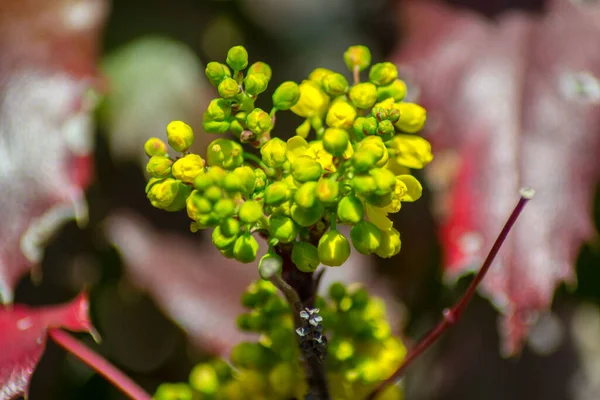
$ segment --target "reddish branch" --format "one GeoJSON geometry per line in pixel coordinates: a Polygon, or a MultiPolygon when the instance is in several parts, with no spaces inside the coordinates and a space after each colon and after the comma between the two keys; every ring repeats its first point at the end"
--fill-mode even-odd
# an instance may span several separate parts
{"type": "Polygon", "coordinates": [[[56,328],[51,328],[48,333],[50,337],[58,344],[108,380],[116,387],[133,400],[151,400],[151,397],[138,385],[134,382],[121,371],[82,343],[66,332],[56,328]]]}
{"type": "Polygon", "coordinates": [[[452,308],[443,310],[443,320],[413,347],[409,351],[404,361],[396,371],[387,379],[380,384],[365,400],[374,400],[388,385],[393,384],[404,375],[406,369],[442,335],[448,328],[457,323],[469,303],[474,295],[478,286],[485,276],[498,252],[525,205],[533,196],[534,191],[530,189],[525,189],[521,190],[521,197],[497,238],[488,255],[480,269],[462,297],[452,308]]]}

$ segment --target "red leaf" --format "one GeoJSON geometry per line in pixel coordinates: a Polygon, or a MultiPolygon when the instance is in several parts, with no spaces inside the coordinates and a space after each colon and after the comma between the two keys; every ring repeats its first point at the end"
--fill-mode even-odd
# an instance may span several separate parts
{"type": "Polygon", "coordinates": [[[98,47],[98,33],[107,9],[105,0],[26,0],[20,1],[0,0],[0,119],[0,205],[2,222],[0,230],[0,296],[5,304],[12,302],[15,283],[43,256],[43,246],[51,234],[63,221],[77,217],[83,221],[86,216],[86,209],[82,188],[90,178],[90,156],[92,133],[90,106],[84,95],[93,83],[98,47]]]}
{"type": "Polygon", "coordinates": [[[49,328],[60,327],[74,331],[95,332],[91,323],[88,313],[89,306],[87,296],[83,293],[70,302],[62,305],[39,308],[32,308],[22,305],[0,308],[0,360],[0,400],[9,400],[21,395],[27,394],[31,377],[43,353],[49,328]]]}
{"type": "Polygon", "coordinates": [[[483,290],[504,314],[502,329],[505,355],[518,352],[531,324],[540,312],[549,307],[556,287],[561,281],[574,281],[574,262],[582,241],[591,235],[593,228],[590,215],[594,186],[599,176],[600,123],[600,66],[600,3],[551,0],[543,17],[512,12],[493,22],[471,13],[427,2],[407,2],[402,11],[408,25],[406,43],[395,56],[396,61],[409,66],[407,71],[420,89],[421,101],[429,110],[428,133],[439,159],[430,172],[442,172],[446,179],[437,174],[431,182],[449,186],[447,214],[443,222],[442,237],[447,259],[447,277],[454,278],[479,265],[516,201],[519,187],[533,187],[537,194],[523,214],[483,284],[483,290]],[[456,176],[449,175],[446,149],[455,154],[456,176]]]}

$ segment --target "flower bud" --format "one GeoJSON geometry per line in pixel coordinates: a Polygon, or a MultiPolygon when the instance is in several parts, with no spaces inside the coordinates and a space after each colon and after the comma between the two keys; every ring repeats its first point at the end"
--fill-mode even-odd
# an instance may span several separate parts
{"type": "Polygon", "coordinates": [[[346,150],[348,146],[349,140],[349,135],[345,130],[341,129],[332,128],[328,128],[325,132],[323,138],[323,145],[326,151],[335,156],[341,156],[346,150]]]}
{"type": "Polygon", "coordinates": [[[407,90],[406,84],[401,80],[397,79],[393,81],[393,82],[386,86],[378,86],[377,91],[378,101],[382,101],[386,99],[391,98],[396,102],[400,102],[405,98],[407,90]]]}
{"type": "Polygon", "coordinates": [[[290,195],[290,191],[288,186],[285,182],[277,181],[266,187],[265,193],[265,205],[278,205],[289,199],[290,195]]]}
{"type": "Polygon", "coordinates": [[[220,200],[223,196],[223,193],[222,188],[216,185],[212,185],[205,190],[203,196],[207,199],[213,204],[220,200]]]}
{"type": "Polygon", "coordinates": [[[259,262],[258,268],[259,274],[263,280],[269,280],[275,275],[281,272],[283,263],[282,259],[278,254],[268,253],[263,256],[259,262]]]}
{"type": "Polygon", "coordinates": [[[364,208],[362,202],[355,196],[350,194],[342,198],[338,204],[337,211],[337,215],[342,223],[351,224],[356,224],[364,219],[364,208]]]}
{"type": "Polygon", "coordinates": [[[263,191],[266,186],[268,179],[266,174],[262,169],[258,168],[257,168],[253,171],[255,179],[254,184],[254,191],[263,191]]]}
{"type": "Polygon", "coordinates": [[[339,194],[339,183],[336,179],[326,178],[321,178],[317,184],[316,191],[316,195],[319,201],[326,205],[331,205],[337,202],[339,194]]]}
{"type": "Polygon", "coordinates": [[[161,156],[152,156],[149,160],[146,167],[147,172],[153,177],[158,178],[163,178],[168,177],[171,173],[171,169],[173,162],[168,158],[164,156],[160,155],[161,156]]]}
{"type": "Polygon", "coordinates": [[[248,64],[248,54],[246,49],[242,46],[235,46],[230,48],[227,54],[226,61],[227,65],[228,65],[235,71],[240,71],[246,68],[248,64]]]}
{"type": "Polygon", "coordinates": [[[194,179],[196,176],[204,171],[205,162],[199,155],[195,154],[188,154],[183,157],[175,161],[172,167],[172,172],[174,177],[184,182],[190,183],[194,182],[194,179]]]}
{"type": "Polygon", "coordinates": [[[269,80],[270,80],[272,76],[272,71],[271,67],[267,64],[263,62],[259,61],[252,64],[248,69],[247,73],[248,75],[255,74],[264,74],[268,81],[269,80]]]}
{"type": "Polygon", "coordinates": [[[190,218],[195,221],[198,219],[198,215],[202,214],[206,214],[210,213],[212,209],[212,205],[210,201],[204,197],[195,189],[191,194],[186,201],[186,205],[187,213],[190,218]]]}
{"type": "Polygon", "coordinates": [[[220,231],[224,236],[231,237],[236,236],[239,234],[240,230],[240,224],[238,220],[234,218],[227,218],[223,220],[219,226],[220,227],[220,231]]]}
{"type": "Polygon", "coordinates": [[[296,191],[294,195],[294,202],[299,206],[307,209],[313,207],[315,203],[316,197],[316,193],[317,182],[306,182],[299,187],[296,191]]]}
{"type": "Polygon", "coordinates": [[[249,195],[253,193],[256,185],[255,175],[253,169],[248,166],[243,166],[237,168],[233,170],[232,174],[240,178],[241,186],[242,184],[241,192],[246,195],[249,195]]]}
{"type": "Polygon", "coordinates": [[[321,84],[324,90],[329,96],[336,97],[345,94],[348,90],[349,85],[347,80],[342,74],[336,73],[332,73],[327,75],[322,78],[321,84]]]}
{"type": "Polygon", "coordinates": [[[228,121],[215,121],[211,119],[209,115],[205,112],[203,115],[203,126],[204,130],[208,133],[221,134],[226,133],[230,129],[231,123],[228,121]]]}
{"type": "Polygon", "coordinates": [[[373,177],[366,175],[355,175],[351,181],[352,187],[356,193],[361,195],[374,193],[377,189],[377,185],[375,180],[373,177]]]}
{"type": "Polygon", "coordinates": [[[166,156],[168,152],[167,146],[161,139],[154,137],[148,139],[144,145],[145,152],[148,157],[159,156],[166,156]]]}
{"type": "Polygon", "coordinates": [[[309,80],[319,85],[321,85],[321,83],[324,77],[334,73],[333,71],[325,68],[317,68],[311,72],[308,77],[309,80]]]}
{"type": "Polygon", "coordinates": [[[185,207],[185,201],[191,191],[190,187],[174,179],[168,178],[160,182],[158,182],[152,186],[152,188],[148,191],[147,196],[153,206],[157,208],[169,211],[179,211],[185,207]]]}
{"type": "Polygon", "coordinates": [[[271,237],[277,239],[282,243],[289,243],[295,240],[298,233],[298,228],[296,224],[290,218],[283,216],[279,216],[271,215],[269,219],[269,233],[271,237]]]}
{"type": "Polygon", "coordinates": [[[158,183],[163,181],[163,179],[162,178],[158,178],[150,177],[150,178],[146,185],[145,189],[145,193],[148,194],[148,193],[152,188],[154,185],[158,183]]]}
{"type": "Polygon", "coordinates": [[[377,132],[378,134],[383,136],[388,135],[392,135],[395,131],[394,126],[391,121],[387,120],[382,121],[378,123],[378,128],[377,132]]]}
{"type": "Polygon", "coordinates": [[[226,78],[231,77],[231,73],[229,69],[226,65],[216,62],[209,62],[206,67],[205,73],[211,84],[216,87],[226,78]]]}
{"type": "Polygon", "coordinates": [[[231,99],[240,93],[240,89],[239,85],[235,79],[229,78],[225,78],[218,86],[218,92],[220,96],[226,99],[231,99]]]}
{"type": "Polygon", "coordinates": [[[194,142],[194,134],[192,128],[188,125],[181,121],[173,121],[168,124],[166,129],[167,133],[168,141],[169,145],[176,151],[180,152],[184,152],[188,150],[194,142]]]}
{"type": "Polygon", "coordinates": [[[194,180],[193,184],[195,189],[202,191],[206,190],[207,188],[213,184],[213,180],[210,174],[209,174],[205,172],[197,175],[194,180]]]}
{"type": "Polygon", "coordinates": [[[291,257],[292,261],[300,271],[305,272],[314,272],[320,264],[319,256],[318,252],[317,247],[309,243],[301,241],[294,245],[291,257]]]}
{"type": "Polygon", "coordinates": [[[375,194],[380,195],[387,194],[391,193],[394,189],[396,185],[396,178],[393,172],[387,169],[381,168],[374,168],[369,171],[369,175],[373,177],[375,181],[376,187],[375,194]]]}
{"type": "MultiPolygon", "coordinates": [[[[238,120],[234,120],[230,122],[229,123],[229,128],[228,128],[238,139],[244,130],[244,126],[238,120]]],[[[209,132],[212,133],[214,132],[209,132]]]]}
{"type": "Polygon", "coordinates": [[[322,91],[319,85],[311,81],[305,80],[299,86],[300,95],[296,103],[289,109],[294,113],[304,118],[321,117],[324,115],[328,108],[330,100],[326,93],[322,91]]]}
{"type": "Polygon", "coordinates": [[[162,383],[158,388],[155,393],[153,398],[157,400],[189,400],[193,399],[194,394],[192,388],[186,384],[182,383],[162,383]]]}
{"type": "Polygon", "coordinates": [[[248,263],[253,262],[256,258],[257,253],[259,246],[255,238],[248,233],[245,233],[236,239],[233,248],[233,253],[236,260],[243,263],[248,263]]]}
{"type": "Polygon", "coordinates": [[[233,216],[235,213],[236,206],[233,200],[228,198],[224,198],[217,201],[214,205],[213,209],[216,214],[221,218],[227,218],[233,216]]]}
{"type": "Polygon", "coordinates": [[[365,69],[370,65],[371,61],[371,55],[370,51],[366,46],[360,45],[356,45],[348,48],[344,54],[344,60],[349,70],[353,71],[355,67],[358,67],[359,71],[363,71],[365,69]]]}
{"type": "Polygon", "coordinates": [[[268,85],[269,80],[265,74],[259,73],[252,74],[248,74],[244,80],[244,88],[247,94],[251,96],[256,96],[265,91],[268,85]]]}
{"type": "Polygon", "coordinates": [[[377,93],[376,86],[371,83],[360,83],[352,87],[349,94],[350,99],[352,103],[355,107],[363,109],[369,109],[374,105],[377,100],[377,93]]]}
{"type": "Polygon", "coordinates": [[[364,135],[373,135],[377,133],[377,128],[378,124],[376,119],[372,117],[359,117],[354,121],[353,125],[353,129],[356,135],[360,137],[364,135]]]}
{"type": "Polygon", "coordinates": [[[276,168],[281,166],[286,160],[286,155],[285,157],[287,143],[282,140],[276,137],[266,142],[261,148],[260,151],[262,157],[262,161],[269,167],[276,168]]]}
{"type": "Polygon", "coordinates": [[[378,249],[381,243],[381,232],[373,223],[366,221],[362,221],[353,226],[350,232],[350,236],[353,244],[357,251],[362,254],[371,254],[378,249]]]}
{"type": "Polygon", "coordinates": [[[400,236],[397,230],[391,228],[388,232],[384,231],[381,232],[381,241],[380,245],[375,252],[379,256],[383,258],[389,258],[399,253],[401,247],[401,243],[400,236]]]}
{"type": "Polygon", "coordinates": [[[255,134],[260,135],[268,131],[272,128],[272,122],[271,118],[268,113],[259,108],[255,108],[247,117],[246,121],[249,129],[255,134]]]}
{"type": "Polygon", "coordinates": [[[347,291],[345,286],[340,282],[335,282],[330,285],[329,291],[329,295],[333,300],[337,302],[341,301],[345,296],[346,298],[347,291]]]}
{"type": "Polygon", "coordinates": [[[209,104],[207,108],[206,113],[210,118],[211,120],[216,121],[223,121],[228,118],[231,114],[231,106],[230,102],[222,98],[214,98],[209,104]]]}
{"type": "Polygon", "coordinates": [[[336,100],[330,107],[326,117],[326,121],[327,125],[333,128],[339,128],[346,129],[352,127],[352,126],[357,114],[355,108],[349,103],[343,100],[336,100]]]}
{"type": "Polygon", "coordinates": [[[225,177],[223,181],[222,186],[224,190],[231,194],[242,191],[242,185],[241,178],[234,174],[230,173],[225,176],[225,177]]]}
{"type": "Polygon", "coordinates": [[[409,133],[416,133],[422,129],[426,121],[426,110],[419,105],[412,103],[399,103],[394,106],[400,111],[400,118],[394,125],[400,130],[409,133]]]}
{"type": "Polygon", "coordinates": [[[392,123],[397,123],[400,118],[400,112],[397,108],[393,108],[388,111],[388,120],[392,123]]]}
{"type": "Polygon", "coordinates": [[[303,227],[307,227],[313,225],[318,222],[321,218],[324,211],[324,207],[321,203],[315,202],[314,206],[308,209],[301,207],[294,203],[290,208],[290,214],[294,221],[299,225],[303,227]]]}
{"type": "Polygon", "coordinates": [[[207,146],[207,161],[209,166],[217,166],[231,170],[240,166],[243,162],[243,149],[240,144],[231,140],[219,138],[213,141],[207,146]]]}
{"type": "Polygon", "coordinates": [[[248,224],[252,224],[258,221],[263,216],[263,212],[261,204],[255,201],[250,200],[245,202],[240,208],[238,214],[239,218],[242,223],[248,224]]]}
{"type": "Polygon", "coordinates": [[[321,177],[322,173],[322,167],[320,163],[312,158],[308,156],[301,156],[296,158],[292,164],[292,174],[295,180],[299,182],[316,181],[321,177]]]}
{"type": "Polygon", "coordinates": [[[272,95],[273,106],[280,110],[288,110],[295,105],[298,101],[300,97],[300,90],[298,84],[294,82],[290,81],[286,81],[279,85],[272,95]]]}
{"type": "Polygon", "coordinates": [[[196,391],[202,393],[203,396],[214,396],[217,392],[219,388],[219,380],[215,370],[210,364],[199,364],[192,369],[189,378],[190,386],[196,391]]]}
{"type": "Polygon", "coordinates": [[[396,135],[388,142],[388,146],[394,151],[394,158],[396,162],[402,166],[410,168],[418,169],[422,168],[430,162],[433,158],[431,151],[431,146],[427,140],[415,135],[396,135]]]}
{"type": "Polygon", "coordinates": [[[397,78],[398,74],[397,69],[395,65],[389,62],[381,62],[383,63],[378,63],[372,66],[369,72],[369,80],[374,84],[380,86],[387,85],[393,82],[397,78]]]}
{"type": "Polygon", "coordinates": [[[389,158],[388,151],[380,136],[368,136],[362,140],[358,144],[356,153],[362,152],[366,152],[370,153],[375,157],[377,167],[383,167],[387,162],[389,158]]]}
{"type": "Polygon", "coordinates": [[[235,236],[227,236],[222,233],[219,225],[213,230],[212,237],[212,241],[216,248],[220,250],[224,250],[230,247],[232,247],[238,238],[235,236]]]}
{"type": "Polygon", "coordinates": [[[338,230],[330,230],[321,237],[318,244],[318,253],[321,263],[328,266],[342,266],[348,258],[350,254],[350,246],[348,241],[338,230]]]}

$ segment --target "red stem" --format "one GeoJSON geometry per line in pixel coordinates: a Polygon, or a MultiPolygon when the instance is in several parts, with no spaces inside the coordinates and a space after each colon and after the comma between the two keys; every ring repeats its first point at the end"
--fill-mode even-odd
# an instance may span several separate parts
{"type": "Polygon", "coordinates": [[[485,276],[498,252],[525,205],[533,197],[533,190],[524,188],[521,192],[521,197],[496,240],[483,264],[460,300],[450,309],[446,308],[443,312],[443,320],[413,347],[408,352],[404,361],[396,371],[387,379],[379,384],[374,391],[370,393],[366,400],[374,400],[388,385],[393,384],[402,376],[407,368],[424,352],[451,326],[457,323],[469,303],[474,295],[478,286],[485,276]]]}
{"type": "Polygon", "coordinates": [[[151,397],[138,385],[117,368],[85,345],[66,332],[56,328],[51,328],[48,333],[50,337],[58,344],[83,362],[103,376],[116,387],[133,400],[151,400],[151,397]]]}

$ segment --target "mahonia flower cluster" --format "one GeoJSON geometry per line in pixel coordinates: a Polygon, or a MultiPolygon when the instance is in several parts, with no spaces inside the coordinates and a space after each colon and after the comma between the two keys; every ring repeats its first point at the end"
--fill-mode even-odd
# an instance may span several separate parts
{"type": "MultiPolygon", "coordinates": [[[[221,358],[197,365],[190,374],[189,383],[164,384],[159,387],[154,398],[158,400],[237,400],[248,399],[287,400],[291,398],[304,398],[308,389],[299,360],[299,351],[294,336],[294,322],[287,302],[277,294],[277,290],[270,282],[259,280],[250,286],[242,297],[242,303],[249,311],[239,317],[237,323],[241,330],[259,334],[258,342],[244,342],[237,345],[231,353],[231,364],[221,358]]],[[[354,285],[347,287],[340,283],[334,283],[330,288],[327,300],[318,296],[314,304],[321,310],[311,309],[303,311],[308,326],[297,328],[296,334],[322,340],[324,336],[316,337],[321,331],[328,336],[327,376],[332,398],[338,400],[351,400],[363,398],[380,382],[390,376],[405,358],[406,351],[399,338],[393,336],[385,317],[385,307],[381,299],[369,296],[364,288],[354,285]]],[[[393,384],[379,396],[378,400],[402,400],[402,388],[393,384]]]]}
{"type": "Polygon", "coordinates": [[[231,134],[236,138],[219,137],[208,145],[205,157],[187,152],[194,141],[193,130],[185,122],[173,121],[167,127],[168,144],[181,156],[169,157],[166,144],[158,138],[151,138],[144,146],[149,159],[147,170],[151,177],[146,188],[147,196],[153,206],[169,211],[186,210],[192,220],[191,231],[212,228],[213,243],[223,255],[248,264],[256,259],[258,244],[253,235],[256,231],[269,239],[269,252],[258,265],[272,272],[282,263],[273,247],[283,245],[292,252],[292,260],[300,271],[313,272],[319,265],[340,266],[349,258],[352,245],[360,253],[391,257],[399,252],[401,243],[398,231],[394,229],[387,214],[399,212],[402,202],[416,201],[421,195],[421,184],[410,173],[410,169],[421,168],[433,159],[428,141],[414,134],[424,127],[426,112],[420,105],[404,101],[406,87],[392,62],[373,64],[368,71],[369,82],[358,82],[359,73],[371,65],[371,56],[367,47],[353,45],[343,55],[349,69],[354,72],[355,82],[351,85],[343,74],[323,68],[316,69],[300,84],[289,81],[278,86],[272,96],[273,108],[268,112],[255,106],[256,97],[266,90],[272,76],[271,68],[261,61],[248,66],[248,54],[241,45],[229,49],[225,64],[211,61],[206,67],[206,75],[221,96],[212,100],[203,116],[203,129],[212,134],[231,134]],[[287,109],[304,119],[288,141],[272,136],[276,113],[287,109]],[[339,223],[351,226],[349,241],[337,228],[339,223]]]}

